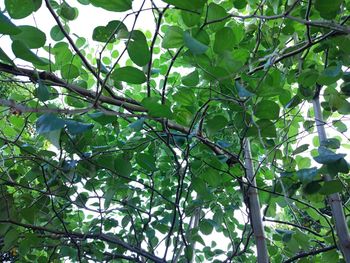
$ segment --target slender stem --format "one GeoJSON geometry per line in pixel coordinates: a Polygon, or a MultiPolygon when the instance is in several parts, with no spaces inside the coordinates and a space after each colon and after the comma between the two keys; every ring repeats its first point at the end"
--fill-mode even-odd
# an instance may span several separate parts
{"type": "MultiPolygon", "coordinates": [[[[339,193],[334,193],[328,196],[328,201],[331,208],[335,226],[337,235],[339,239],[339,245],[342,253],[346,262],[349,263],[350,261],[350,239],[349,232],[345,216],[343,210],[342,201],[339,193]]],[[[326,131],[325,133],[324,123],[321,110],[319,98],[317,95],[313,100],[313,106],[314,110],[315,118],[320,144],[321,145],[327,140],[326,131]]],[[[331,178],[328,174],[324,176],[324,181],[327,182],[331,180],[331,178]]]]}
{"type": "Polygon", "coordinates": [[[257,188],[256,187],[256,180],[254,175],[254,171],[251,154],[250,143],[248,138],[244,138],[244,151],[246,171],[247,178],[249,182],[249,186],[247,190],[248,202],[251,218],[251,223],[254,234],[257,250],[257,263],[269,263],[265,234],[264,230],[262,217],[260,209],[260,205],[257,188]]]}

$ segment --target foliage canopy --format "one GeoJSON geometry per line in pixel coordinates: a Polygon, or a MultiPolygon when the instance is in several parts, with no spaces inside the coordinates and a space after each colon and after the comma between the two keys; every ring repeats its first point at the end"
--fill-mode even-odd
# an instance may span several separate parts
{"type": "Polygon", "coordinates": [[[349,212],[349,168],[345,152],[349,149],[348,116],[350,112],[350,36],[349,15],[350,1],[346,0],[187,0],[5,0],[0,13],[0,32],[3,40],[0,44],[0,194],[0,244],[2,260],[25,262],[171,262],[267,262],[261,255],[265,248],[270,262],[348,262],[346,250],[336,223],[347,218],[336,214],[326,199],[336,196],[342,211],[349,212]],[[87,37],[69,26],[81,16],[97,16],[117,12],[108,24],[96,24],[87,37]],[[42,10],[55,24],[49,33],[23,18],[35,17],[42,10]],[[143,29],[140,17],[144,12],[154,23],[153,32],[143,29]],[[324,122],[316,113],[319,96],[324,122]],[[92,7],[95,14],[83,12],[85,4],[92,7]],[[321,137],[323,124],[331,138],[321,137]],[[259,238],[265,243],[260,247],[259,238]]]}

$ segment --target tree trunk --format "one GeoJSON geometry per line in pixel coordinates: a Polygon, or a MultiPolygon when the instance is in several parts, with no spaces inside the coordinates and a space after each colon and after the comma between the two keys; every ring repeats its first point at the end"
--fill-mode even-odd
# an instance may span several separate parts
{"type": "Polygon", "coordinates": [[[256,182],[254,174],[254,170],[251,155],[250,144],[249,139],[246,138],[244,141],[244,150],[245,162],[247,178],[250,184],[248,187],[247,193],[249,204],[249,208],[251,219],[251,223],[253,230],[254,235],[257,249],[257,263],[267,263],[269,262],[267,249],[266,240],[260,208],[260,204],[259,200],[258,193],[256,186],[256,182]]]}
{"type": "MultiPolygon", "coordinates": [[[[339,245],[342,253],[346,262],[350,263],[350,239],[349,232],[346,220],[344,215],[341,197],[340,197],[339,193],[335,193],[328,196],[328,201],[331,208],[337,235],[339,239],[339,245]]],[[[325,133],[324,123],[322,115],[320,106],[319,97],[313,98],[313,106],[314,110],[315,118],[319,140],[321,145],[327,140],[326,131],[325,133]]],[[[331,177],[328,175],[324,175],[324,181],[326,182],[331,180],[331,177]]]]}

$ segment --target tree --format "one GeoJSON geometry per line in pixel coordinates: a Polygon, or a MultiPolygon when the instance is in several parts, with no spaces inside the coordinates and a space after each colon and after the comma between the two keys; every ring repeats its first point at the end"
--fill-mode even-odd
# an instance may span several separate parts
{"type": "Polygon", "coordinates": [[[349,15],[350,1],[305,0],[269,1],[247,0],[108,0],[5,0],[0,12],[0,32],[4,40],[0,44],[0,118],[0,194],[0,236],[1,260],[18,262],[200,262],[350,262],[350,242],[348,226],[349,202],[349,166],[345,152],[350,148],[347,127],[350,104],[349,15]],[[90,39],[72,30],[71,22],[84,16],[113,13],[121,18],[91,28],[90,39]],[[38,9],[56,23],[49,32],[23,19],[32,16],[39,20],[38,9]],[[143,30],[140,16],[145,13],[154,23],[154,31],[143,30]],[[83,12],[85,5],[95,8],[93,14],[83,12]]]}

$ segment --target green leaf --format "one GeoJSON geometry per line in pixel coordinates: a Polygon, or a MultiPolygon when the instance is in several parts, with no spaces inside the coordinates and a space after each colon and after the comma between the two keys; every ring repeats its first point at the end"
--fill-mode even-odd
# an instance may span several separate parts
{"type": "Polygon", "coordinates": [[[18,27],[21,31],[20,33],[12,36],[11,37],[12,40],[19,40],[26,44],[30,49],[36,49],[44,46],[46,41],[46,37],[45,33],[35,27],[26,25],[24,26],[18,26],[18,27]]]}
{"type": "Polygon", "coordinates": [[[0,34],[13,35],[19,34],[21,31],[17,26],[12,23],[10,19],[5,16],[1,11],[0,13],[0,34]]]}
{"type": "Polygon", "coordinates": [[[189,27],[192,27],[198,24],[200,21],[202,9],[198,9],[193,12],[190,12],[185,10],[181,10],[181,17],[185,25],[189,27]]]}
{"type": "Polygon", "coordinates": [[[141,117],[143,118],[141,118],[134,122],[129,125],[130,128],[136,131],[138,131],[142,130],[145,120],[145,118],[141,117]]]}
{"type": "Polygon", "coordinates": [[[341,145],[339,140],[335,138],[330,138],[322,142],[322,146],[326,146],[324,147],[332,149],[336,149],[340,148],[340,144],[341,145]]]}
{"type": "Polygon", "coordinates": [[[308,150],[309,146],[309,144],[304,144],[302,145],[301,145],[295,149],[292,153],[292,155],[295,155],[303,152],[307,150],[308,150]]]}
{"type": "Polygon", "coordinates": [[[329,195],[335,193],[341,192],[342,191],[344,187],[340,180],[332,180],[330,181],[325,181],[321,189],[320,188],[320,193],[324,195],[329,195]]]}
{"type": "Polygon", "coordinates": [[[197,55],[199,55],[204,53],[207,51],[208,47],[209,46],[205,45],[196,39],[191,36],[189,32],[185,31],[187,32],[184,32],[184,43],[186,47],[188,47],[192,54],[197,55]]]}
{"type": "MultiPolygon", "coordinates": [[[[50,31],[50,35],[53,40],[58,41],[62,40],[65,37],[63,33],[58,25],[54,25],[50,31]]],[[[69,27],[65,25],[64,27],[65,31],[69,33],[69,27]]]]}
{"type": "Polygon", "coordinates": [[[175,26],[172,26],[168,27],[163,38],[162,45],[163,48],[180,48],[183,44],[184,46],[184,41],[183,30],[179,27],[175,26]]]}
{"type": "Polygon", "coordinates": [[[214,46],[213,48],[215,52],[219,54],[224,52],[226,51],[230,51],[234,48],[235,42],[235,38],[233,30],[229,27],[225,27],[216,32],[215,37],[214,46]]]}
{"type": "Polygon", "coordinates": [[[117,119],[117,117],[115,116],[107,115],[102,112],[96,111],[98,112],[91,113],[87,115],[95,121],[102,125],[107,125],[107,124],[115,122],[117,119]]]}
{"type": "Polygon", "coordinates": [[[16,40],[12,42],[12,50],[16,57],[20,58],[31,63],[43,66],[48,64],[48,62],[39,57],[28,48],[22,41],[16,40]]]}
{"type": "Polygon", "coordinates": [[[245,88],[239,81],[236,81],[235,84],[235,86],[237,90],[239,97],[243,98],[246,97],[250,97],[255,95],[256,94],[252,93],[245,88]]]}
{"type": "Polygon", "coordinates": [[[105,200],[104,201],[104,209],[107,210],[109,208],[110,204],[116,193],[116,190],[113,188],[109,188],[107,192],[104,195],[105,200]]]}
{"type": "Polygon", "coordinates": [[[207,128],[210,134],[213,134],[227,126],[228,122],[228,121],[225,117],[221,115],[217,115],[207,120],[207,128]]]}
{"type": "Polygon", "coordinates": [[[122,176],[128,176],[130,175],[132,171],[132,167],[129,161],[125,159],[120,156],[118,156],[114,161],[114,166],[116,173],[122,176]]]}
{"type": "Polygon", "coordinates": [[[340,64],[336,66],[330,66],[325,69],[324,70],[320,75],[318,78],[317,82],[321,85],[329,85],[334,83],[342,77],[343,73],[341,69],[341,65],[340,64]]]}
{"type": "Polygon", "coordinates": [[[66,1],[63,1],[63,4],[62,2],[59,14],[60,16],[68,20],[74,20],[78,15],[78,11],[77,9],[72,7],[69,5],[68,5],[66,1]]]}
{"type": "Polygon", "coordinates": [[[36,125],[36,130],[38,134],[41,134],[50,132],[55,130],[59,130],[65,127],[65,121],[62,119],[57,117],[56,115],[50,113],[48,114],[44,114],[40,116],[37,120],[36,125]]]}
{"type": "Polygon", "coordinates": [[[173,5],[176,7],[187,10],[195,10],[199,9],[203,7],[206,1],[207,0],[196,0],[192,1],[176,0],[163,0],[163,2],[165,2],[169,4],[173,5]]]}
{"type": "Polygon", "coordinates": [[[233,4],[236,9],[242,9],[246,7],[247,3],[247,1],[245,0],[233,0],[233,4]]]}
{"type": "Polygon", "coordinates": [[[330,164],[335,162],[346,156],[346,154],[337,154],[335,153],[323,146],[318,147],[318,151],[319,155],[315,157],[314,158],[315,161],[321,164],[330,164]]]}
{"type": "Polygon", "coordinates": [[[72,64],[67,64],[61,67],[61,74],[63,79],[67,80],[71,80],[77,78],[80,74],[78,67],[72,64]]]}
{"type": "Polygon", "coordinates": [[[197,70],[194,70],[194,71],[190,73],[182,78],[182,84],[185,84],[183,85],[191,87],[197,86],[197,85],[199,82],[199,75],[197,70]]]}
{"type": "Polygon", "coordinates": [[[179,103],[186,106],[192,106],[196,104],[196,98],[195,94],[192,89],[188,88],[181,88],[178,92],[173,95],[174,100],[179,103]]]}
{"type": "Polygon", "coordinates": [[[152,155],[144,153],[139,153],[136,157],[136,162],[143,168],[147,170],[153,172],[151,171],[156,171],[157,169],[155,162],[156,161],[154,157],[152,155]]]}
{"type": "Polygon", "coordinates": [[[87,131],[93,128],[93,124],[87,124],[80,122],[72,120],[65,120],[65,123],[67,127],[69,133],[73,135],[79,134],[87,131]]]}
{"type": "Polygon", "coordinates": [[[28,16],[34,11],[38,9],[39,8],[41,4],[41,0],[5,0],[5,5],[6,9],[11,17],[15,19],[19,19],[24,18],[28,16]]]}
{"type": "Polygon", "coordinates": [[[223,18],[229,18],[229,17],[225,9],[220,5],[214,3],[210,3],[208,7],[207,14],[207,23],[209,23],[209,28],[214,31],[216,31],[224,27],[225,25],[226,19],[223,18]]]}
{"type": "Polygon", "coordinates": [[[263,100],[257,104],[255,110],[255,116],[259,118],[260,119],[265,119],[274,120],[279,118],[279,114],[280,108],[278,104],[273,101],[267,100],[263,100]]]}
{"type": "Polygon", "coordinates": [[[127,45],[127,50],[130,58],[133,62],[139,66],[143,66],[149,63],[151,55],[150,52],[145,35],[140,31],[136,30],[135,30],[131,32],[131,37],[127,45]]]}
{"type": "Polygon", "coordinates": [[[18,242],[19,237],[20,233],[15,229],[10,229],[12,230],[8,231],[4,237],[3,242],[4,242],[4,246],[2,247],[2,251],[4,251],[8,250],[18,242]]]}
{"type": "Polygon", "coordinates": [[[163,117],[171,119],[172,117],[172,113],[169,106],[165,104],[160,104],[158,99],[155,97],[150,97],[142,100],[141,104],[147,109],[149,114],[154,117],[163,117]]]}
{"type": "Polygon", "coordinates": [[[146,77],[144,73],[140,70],[136,68],[129,66],[125,66],[127,67],[118,68],[113,71],[112,76],[113,80],[119,82],[117,81],[122,81],[133,84],[141,84],[145,82],[146,81],[146,77]]]}
{"type": "Polygon", "coordinates": [[[108,22],[107,26],[100,26],[96,27],[93,31],[92,39],[99,42],[107,42],[111,43],[115,41],[116,37],[119,32],[128,32],[127,28],[123,22],[116,20],[115,20],[108,22]]]}
{"type": "Polygon", "coordinates": [[[9,58],[5,52],[0,48],[0,60],[8,64],[13,65],[14,65],[13,61],[9,58]]]}
{"type": "Polygon", "coordinates": [[[304,188],[303,186],[303,191],[305,194],[309,194],[309,195],[318,193],[322,187],[320,183],[316,181],[312,181],[312,182],[306,184],[304,188]]]}
{"type": "Polygon", "coordinates": [[[316,167],[312,167],[314,168],[304,169],[299,170],[296,172],[297,176],[302,183],[307,183],[312,181],[318,173],[318,169],[316,167]]]}
{"type": "Polygon", "coordinates": [[[327,1],[329,0],[316,0],[315,3],[315,9],[319,11],[320,15],[324,18],[330,20],[336,17],[337,13],[338,12],[343,1],[341,0],[327,1]]]}
{"type": "Polygon", "coordinates": [[[211,222],[212,221],[210,221],[206,219],[202,219],[200,222],[199,227],[200,231],[205,235],[209,235],[211,234],[213,230],[213,226],[211,222]]]}
{"type": "Polygon", "coordinates": [[[132,0],[90,0],[90,3],[95,6],[98,7],[100,7],[109,11],[120,12],[127,11],[131,9],[132,7],[132,0]]]}
{"type": "Polygon", "coordinates": [[[46,101],[50,99],[50,93],[47,86],[41,81],[38,81],[38,86],[36,91],[36,95],[39,100],[42,101],[46,101]]]}
{"type": "Polygon", "coordinates": [[[332,163],[328,164],[327,165],[327,170],[330,174],[334,176],[338,174],[338,173],[342,173],[346,174],[349,173],[349,165],[345,159],[343,158],[340,159],[332,163]]]}

